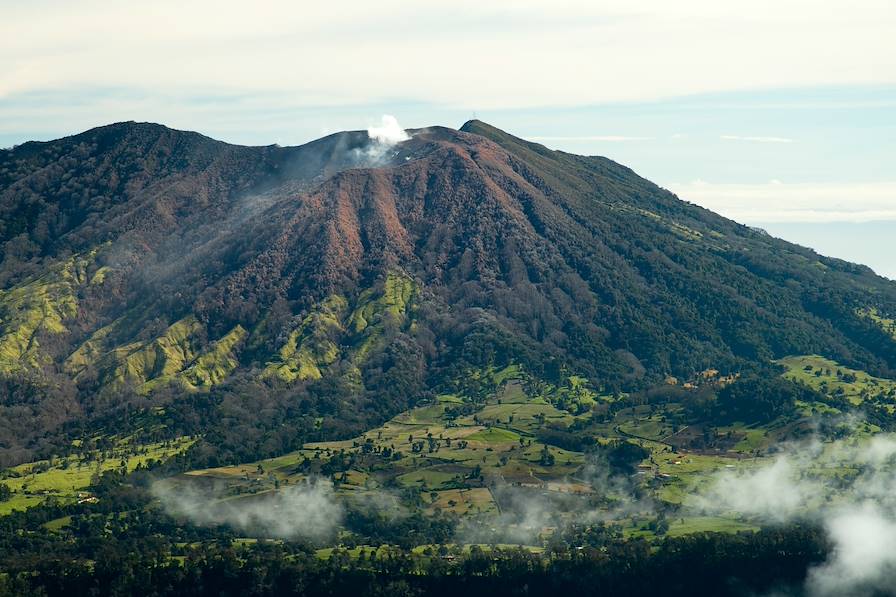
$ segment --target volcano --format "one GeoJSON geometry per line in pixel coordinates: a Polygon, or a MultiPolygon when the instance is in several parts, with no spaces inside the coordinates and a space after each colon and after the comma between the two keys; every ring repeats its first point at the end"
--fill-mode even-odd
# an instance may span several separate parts
{"type": "Polygon", "coordinates": [[[883,322],[896,313],[896,284],[859,265],[831,259],[688,203],[608,158],[552,151],[474,119],[457,130],[442,127],[408,130],[409,140],[389,144],[373,140],[363,131],[338,133],[298,147],[243,147],[154,124],[118,123],[50,142],[28,142],[0,154],[0,465],[20,462],[54,450],[71,430],[107,426],[154,428],[147,420],[207,436],[217,449],[272,454],[288,449],[310,433],[342,435],[368,428],[438,392],[459,388],[475,392],[476,371],[515,364],[546,383],[571,374],[601,393],[646,391],[713,371],[732,377],[769,368],[774,360],[794,354],[817,354],[877,375],[896,375],[896,338],[883,322]]]}

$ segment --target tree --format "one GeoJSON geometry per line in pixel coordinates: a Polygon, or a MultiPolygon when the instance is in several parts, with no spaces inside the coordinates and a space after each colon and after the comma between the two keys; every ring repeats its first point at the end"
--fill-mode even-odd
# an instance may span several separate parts
{"type": "Polygon", "coordinates": [[[540,457],[540,464],[543,466],[553,466],[555,462],[555,457],[550,451],[547,445],[544,445],[541,452],[540,457]]]}

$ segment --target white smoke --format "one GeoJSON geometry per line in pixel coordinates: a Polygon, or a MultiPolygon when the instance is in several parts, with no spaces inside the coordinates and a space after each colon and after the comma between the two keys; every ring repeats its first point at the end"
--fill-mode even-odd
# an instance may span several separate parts
{"type": "Polygon", "coordinates": [[[410,135],[400,126],[397,119],[391,115],[383,115],[381,119],[381,126],[377,127],[369,127],[367,131],[369,138],[373,141],[387,146],[391,146],[410,139],[410,135]]]}
{"type": "Polygon", "coordinates": [[[370,142],[362,149],[353,150],[356,159],[360,165],[367,167],[375,167],[387,164],[397,153],[395,146],[402,142],[409,140],[411,136],[400,125],[395,117],[391,115],[382,115],[381,126],[372,126],[367,129],[367,134],[370,142]]]}

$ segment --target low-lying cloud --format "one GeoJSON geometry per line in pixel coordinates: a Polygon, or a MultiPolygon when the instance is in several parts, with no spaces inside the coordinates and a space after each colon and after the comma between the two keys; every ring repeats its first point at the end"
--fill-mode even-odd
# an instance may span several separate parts
{"type": "Polygon", "coordinates": [[[770,465],[749,473],[740,475],[730,472],[720,474],[705,495],[696,496],[692,504],[701,510],[719,512],[734,512],[780,522],[784,522],[793,518],[820,489],[817,484],[807,480],[800,480],[799,468],[790,458],[780,457],[770,465]]]}
{"type": "Polygon", "coordinates": [[[195,524],[206,525],[227,525],[247,533],[287,539],[299,538],[313,540],[322,540],[334,536],[343,519],[344,509],[335,496],[332,483],[322,480],[310,480],[271,493],[221,501],[218,491],[212,487],[201,489],[192,484],[158,482],[153,487],[153,492],[167,511],[173,515],[188,518],[195,524]]]}
{"type": "Polygon", "coordinates": [[[783,523],[800,520],[816,522],[823,526],[833,546],[827,561],[809,570],[805,591],[813,597],[862,596],[890,592],[896,584],[896,439],[888,435],[877,435],[866,441],[824,443],[814,440],[788,446],[769,464],[739,472],[727,471],[718,474],[708,489],[689,501],[688,507],[707,514],[739,513],[767,523],[783,523]]]}
{"type": "Polygon", "coordinates": [[[810,595],[821,597],[835,597],[892,593],[896,579],[896,522],[891,511],[886,511],[873,502],[869,501],[831,513],[825,523],[825,527],[835,549],[826,563],[810,570],[806,585],[810,595]]]}
{"type": "Polygon", "coordinates": [[[602,456],[588,453],[585,466],[576,474],[575,483],[583,483],[591,488],[587,495],[578,494],[573,491],[553,491],[531,484],[519,485],[497,482],[489,487],[501,512],[483,524],[481,519],[466,520],[458,527],[457,540],[462,543],[485,543],[538,544],[542,533],[548,528],[562,529],[571,524],[593,524],[603,522],[615,522],[628,517],[656,516],[658,510],[657,505],[649,495],[641,491],[638,476],[613,470],[602,456]]]}
{"type": "Polygon", "coordinates": [[[689,201],[740,222],[748,224],[803,222],[807,223],[892,221],[896,219],[896,182],[844,183],[789,183],[777,181],[753,184],[741,184],[715,183],[700,180],[683,184],[675,183],[668,185],[669,189],[683,199],[689,201]]]}
{"type": "MultiPolygon", "coordinates": [[[[802,521],[821,525],[830,540],[831,549],[826,561],[809,569],[802,593],[811,597],[868,596],[888,593],[896,584],[896,436],[885,433],[858,440],[854,432],[849,439],[832,442],[816,438],[783,446],[769,462],[744,461],[715,475],[707,486],[682,506],[682,513],[737,516],[762,524],[783,524],[802,521]]],[[[155,484],[153,491],[170,514],[187,518],[197,524],[225,524],[253,535],[322,541],[333,538],[345,519],[345,508],[328,480],[310,480],[264,494],[221,500],[222,487],[166,480],[155,484]]],[[[490,519],[476,517],[463,521],[457,530],[456,541],[470,543],[496,542],[533,543],[547,527],[561,527],[567,522],[564,513],[575,512],[577,522],[609,521],[631,516],[655,515],[657,505],[641,495],[633,477],[612,472],[601,460],[593,460],[583,469],[580,482],[589,483],[598,493],[585,495],[498,483],[491,488],[501,512],[490,519]]],[[[400,517],[406,513],[395,494],[366,495],[360,507],[400,517]]],[[[856,421],[847,419],[843,425],[856,428],[856,421]]]]}

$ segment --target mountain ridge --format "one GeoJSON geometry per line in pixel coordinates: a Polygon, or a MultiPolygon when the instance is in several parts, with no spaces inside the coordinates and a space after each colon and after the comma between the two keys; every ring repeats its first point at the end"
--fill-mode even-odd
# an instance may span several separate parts
{"type": "Polygon", "coordinates": [[[27,393],[42,397],[0,435],[0,450],[35,450],[61,426],[125,408],[169,405],[185,392],[259,394],[282,406],[291,399],[347,421],[383,420],[473,368],[517,361],[544,378],[566,371],[582,375],[601,391],[635,390],[712,368],[734,374],[792,354],[819,354],[882,376],[896,372],[896,340],[865,313],[896,314],[896,285],[857,266],[775,239],[684,201],[612,160],[553,151],[474,120],[455,130],[444,127],[413,129],[409,140],[392,145],[373,142],[363,130],[338,133],[295,147],[229,145],[201,135],[144,123],[118,123],[55,141],[0,151],[0,347],[0,372],[12,389],[2,408],[17,413],[27,393]],[[260,375],[292,343],[308,341],[296,371],[318,371],[302,380],[260,375]],[[399,277],[413,286],[418,303],[410,313],[392,314],[380,300],[399,277]],[[377,340],[361,351],[365,336],[349,330],[347,318],[373,300],[377,340]],[[348,310],[329,324],[297,330],[328,301],[344,301],[348,310]],[[56,413],[32,435],[20,430],[48,413],[56,413]],[[80,372],[74,377],[66,368],[76,354],[80,372]],[[209,371],[194,370],[203,354],[209,371]]]}

